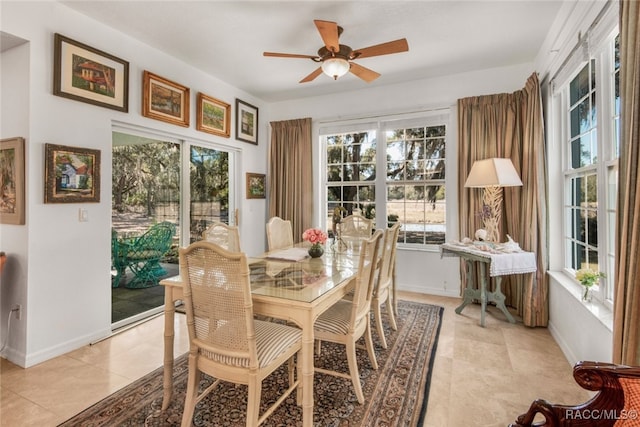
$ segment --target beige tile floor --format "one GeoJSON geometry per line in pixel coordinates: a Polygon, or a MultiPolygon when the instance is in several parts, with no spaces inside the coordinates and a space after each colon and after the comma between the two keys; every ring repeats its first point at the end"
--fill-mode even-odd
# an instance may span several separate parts
{"type": "MultiPolygon", "coordinates": [[[[573,382],[570,366],[546,329],[530,329],[518,324],[508,324],[493,307],[484,328],[478,326],[479,306],[468,306],[462,315],[456,315],[454,309],[459,303],[459,299],[402,293],[401,298],[445,306],[444,314],[434,367],[425,427],[456,427],[505,426],[526,409],[535,398],[542,397],[552,401],[572,404],[585,401],[589,395],[573,382]]],[[[33,426],[55,426],[136,379],[162,365],[163,320],[160,316],[93,345],[84,347],[25,370],[3,359],[0,365],[0,426],[12,427],[33,426]]],[[[178,314],[175,324],[176,335],[174,353],[179,354],[187,351],[188,341],[184,318],[178,314]]]]}

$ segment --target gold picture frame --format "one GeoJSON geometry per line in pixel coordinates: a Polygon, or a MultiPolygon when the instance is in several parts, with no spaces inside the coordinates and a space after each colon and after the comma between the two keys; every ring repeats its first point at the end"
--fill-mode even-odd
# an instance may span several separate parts
{"type": "Polygon", "coordinates": [[[184,127],[189,127],[190,119],[190,88],[164,78],[145,70],[143,73],[143,102],[142,115],[146,117],[162,121],[184,127]]]}
{"type": "Polygon", "coordinates": [[[266,196],[266,174],[250,173],[246,173],[246,199],[264,199],[266,196]]]}
{"type": "Polygon", "coordinates": [[[258,108],[239,99],[236,99],[236,139],[242,141],[258,145],[258,108]]]}
{"type": "Polygon", "coordinates": [[[51,144],[45,144],[45,203],[73,203],[100,202],[100,150],[81,148],[51,144]]]}
{"type": "Polygon", "coordinates": [[[0,140],[0,223],[4,224],[25,225],[25,142],[24,138],[18,137],[0,140]]]}
{"type": "Polygon", "coordinates": [[[204,94],[200,92],[197,96],[197,114],[196,129],[205,132],[228,138],[230,137],[230,123],[231,105],[217,99],[204,94]]]}
{"type": "Polygon", "coordinates": [[[128,113],[129,67],[129,63],[110,54],[94,48],[59,34],[54,33],[54,73],[53,91],[55,95],[128,113]]]}

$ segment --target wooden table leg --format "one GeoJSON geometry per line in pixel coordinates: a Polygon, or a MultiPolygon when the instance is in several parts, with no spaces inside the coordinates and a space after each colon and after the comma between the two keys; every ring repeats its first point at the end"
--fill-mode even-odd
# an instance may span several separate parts
{"type": "Polygon", "coordinates": [[[463,295],[463,302],[455,310],[456,314],[461,314],[462,310],[475,299],[479,299],[479,291],[476,289],[474,289],[474,279],[472,267],[473,263],[469,260],[464,260],[466,268],[466,284],[463,295]]]}
{"type": "Polygon", "coordinates": [[[163,411],[167,409],[171,400],[173,389],[173,367],[174,357],[173,353],[174,337],[174,328],[175,308],[173,296],[173,291],[171,286],[165,286],[164,307],[164,342],[163,387],[163,396],[162,409],[163,411]]]}
{"type": "Polygon", "coordinates": [[[485,319],[487,300],[487,287],[486,272],[485,263],[480,262],[480,292],[481,312],[481,316],[480,325],[485,328],[485,319]]]}
{"type": "Polygon", "coordinates": [[[313,427],[313,414],[314,398],[313,394],[314,372],[314,333],[313,328],[314,320],[311,312],[308,312],[305,325],[302,329],[302,347],[301,351],[302,375],[301,381],[302,385],[302,400],[303,422],[304,427],[313,427]]]}
{"type": "Polygon", "coordinates": [[[510,323],[515,323],[515,320],[506,307],[505,302],[505,296],[502,292],[501,287],[502,278],[498,275],[496,278],[496,288],[492,296],[492,300],[496,303],[496,307],[500,309],[505,315],[507,319],[510,323]]]}

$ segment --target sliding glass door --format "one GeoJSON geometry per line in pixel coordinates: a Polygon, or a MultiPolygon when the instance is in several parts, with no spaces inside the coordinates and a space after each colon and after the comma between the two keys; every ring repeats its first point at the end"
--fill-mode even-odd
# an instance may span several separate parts
{"type": "Polygon", "coordinates": [[[228,224],[234,222],[233,214],[230,219],[230,212],[233,212],[229,195],[229,152],[191,144],[190,149],[189,163],[190,169],[190,187],[189,224],[190,229],[189,244],[200,240],[203,233],[212,223],[216,221],[228,224]]]}
{"type": "Polygon", "coordinates": [[[235,197],[233,173],[234,152],[202,142],[197,142],[130,129],[118,129],[113,131],[112,152],[112,262],[114,274],[112,285],[112,328],[116,329],[162,311],[164,300],[164,288],[156,283],[161,279],[178,273],[178,249],[200,239],[204,231],[213,221],[235,224],[235,197]],[[163,253],[157,265],[145,266],[144,260],[137,264],[135,259],[127,259],[127,250],[155,225],[167,221],[176,229],[170,250],[163,253]]]}

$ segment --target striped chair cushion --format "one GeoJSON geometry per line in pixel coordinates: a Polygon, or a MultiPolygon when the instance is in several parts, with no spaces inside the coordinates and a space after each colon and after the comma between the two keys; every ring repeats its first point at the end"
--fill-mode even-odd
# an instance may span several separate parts
{"type": "MultiPolygon", "coordinates": [[[[266,321],[255,320],[256,343],[257,353],[260,368],[267,366],[277,357],[297,342],[295,341],[301,341],[302,331],[297,328],[266,321]]],[[[248,368],[250,364],[248,357],[233,357],[225,356],[211,352],[201,348],[199,351],[201,355],[211,360],[231,366],[248,368]]]]}
{"type": "Polygon", "coordinates": [[[298,328],[266,321],[255,320],[256,342],[259,364],[261,368],[267,366],[277,357],[288,349],[298,341],[301,341],[302,331],[298,328]]]}
{"type": "Polygon", "coordinates": [[[353,307],[352,302],[347,300],[340,300],[318,317],[314,325],[314,329],[318,331],[329,332],[329,333],[346,335],[349,331],[352,307],[353,307]]]}

